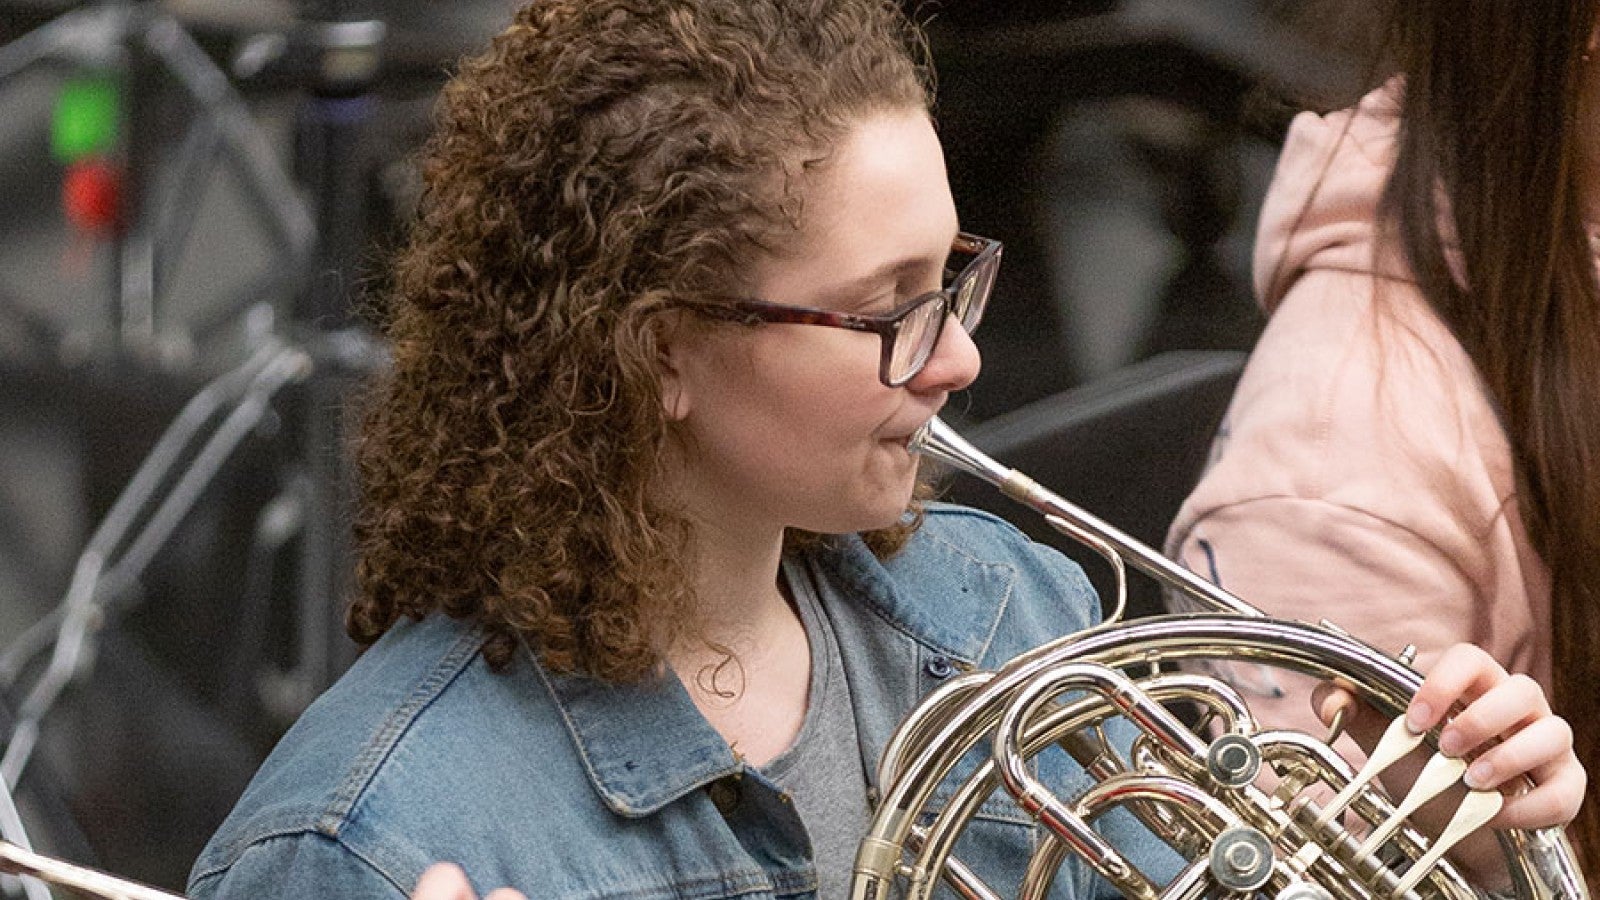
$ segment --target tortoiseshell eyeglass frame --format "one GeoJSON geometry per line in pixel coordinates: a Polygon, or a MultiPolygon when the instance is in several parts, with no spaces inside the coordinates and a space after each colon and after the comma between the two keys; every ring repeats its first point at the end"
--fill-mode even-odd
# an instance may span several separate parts
{"type": "Polygon", "coordinates": [[[885,315],[858,314],[751,299],[708,300],[688,305],[701,315],[746,325],[773,324],[796,324],[834,327],[879,334],[882,344],[879,371],[880,382],[890,387],[900,387],[916,376],[936,351],[946,314],[954,314],[967,333],[972,334],[979,324],[991,292],[1002,251],[1002,242],[961,232],[952,242],[952,253],[972,256],[944,287],[915,297],[885,315]],[[930,339],[923,330],[918,336],[926,345],[917,347],[901,371],[896,371],[894,348],[908,321],[933,324],[930,339]],[[936,316],[913,319],[914,315],[933,302],[941,305],[936,316]]]}

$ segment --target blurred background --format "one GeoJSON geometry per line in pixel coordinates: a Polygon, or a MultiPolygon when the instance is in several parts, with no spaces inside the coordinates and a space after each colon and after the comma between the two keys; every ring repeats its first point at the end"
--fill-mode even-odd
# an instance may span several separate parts
{"type": "MultiPolygon", "coordinates": [[[[411,158],[427,128],[433,96],[457,59],[483,45],[512,15],[512,0],[180,0],[88,3],[0,0],[0,332],[0,767],[39,849],[164,887],[181,889],[191,861],[276,738],[355,655],[340,626],[349,573],[345,410],[362,379],[383,366],[384,350],[359,318],[418,191],[411,158]]],[[[1348,9],[1329,38],[1326,10],[1284,0],[945,0],[912,7],[928,27],[939,72],[938,120],[965,229],[1004,240],[1006,261],[983,329],[984,377],[946,415],[961,427],[1018,429],[1044,409],[1084,410],[1089,400],[1152,389],[1176,351],[1247,351],[1261,326],[1248,279],[1253,225],[1290,114],[1309,98],[1350,94],[1364,71],[1348,9]]],[[[1150,514],[1137,508],[1155,476],[1189,478],[1192,453],[1113,480],[1094,467],[1142,465],[1112,441],[1108,461],[1082,465],[1084,479],[1108,486],[1094,510],[1117,524],[1150,514]]],[[[1182,446],[1203,454],[1209,424],[1183,418],[1182,446]]],[[[1223,358],[1211,424],[1237,371],[1238,354],[1223,358]]]]}

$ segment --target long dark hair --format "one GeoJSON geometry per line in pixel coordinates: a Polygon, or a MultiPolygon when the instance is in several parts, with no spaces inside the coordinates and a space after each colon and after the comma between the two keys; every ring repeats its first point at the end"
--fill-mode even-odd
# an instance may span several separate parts
{"type": "MultiPolygon", "coordinates": [[[[1395,5],[1389,38],[1405,91],[1397,157],[1381,206],[1428,300],[1474,361],[1509,438],[1517,482],[1517,511],[1551,575],[1553,705],[1574,727],[1578,758],[1590,765],[1600,756],[1600,528],[1600,385],[1591,368],[1600,356],[1600,289],[1580,198],[1579,100],[1586,67],[1585,50],[1594,22],[1593,0],[1406,0],[1395,5]],[[1461,280],[1452,272],[1447,249],[1452,240],[1460,247],[1461,280]]],[[[1592,890],[1600,879],[1600,780],[1592,776],[1585,802],[1570,830],[1592,890]]]]}

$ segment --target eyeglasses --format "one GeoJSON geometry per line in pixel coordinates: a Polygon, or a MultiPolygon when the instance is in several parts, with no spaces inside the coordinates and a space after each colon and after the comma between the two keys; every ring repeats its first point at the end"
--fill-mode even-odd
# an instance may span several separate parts
{"type": "Polygon", "coordinates": [[[989,298],[1001,258],[1002,244],[995,240],[962,233],[953,240],[951,263],[962,262],[958,270],[947,263],[946,286],[911,299],[894,311],[881,316],[856,314],[749,299],[739,299],[692,304],[692,308],[703,315],[748,325],[767,323],[817,325],[877,333],[883,342],[878,376],[887,387],[900,387],[916,376],[933,356],[941,336],[946,315],[954,315],[969,335],[977,329],[989,298]]]}

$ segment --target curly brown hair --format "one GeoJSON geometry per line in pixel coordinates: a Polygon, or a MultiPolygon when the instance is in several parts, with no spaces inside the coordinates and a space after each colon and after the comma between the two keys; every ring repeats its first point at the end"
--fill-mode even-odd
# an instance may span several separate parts
{"type": "MultiPolygon", "coordinates": [[[[793,233],[798,218],[798,173],[825,155],[855,121],[872,112],[930,106],[930,70],[921,33],[891,0],[535,0],[443,89],[435,134],[424,152],[424,194],[408,241],[397,256],[385,327],[393,352],[393,370],[373,391],[357,453],[360,478],[358,594],[348,613],[347,630],[361,644],[374,641],[399,619],[439,612],[480,622],[490,635],[484,654],[497,670],[509,664],[518,640],[526,640],[547,667],[613,681],[637,680],[656,669],[664,630],[682,629],[694,602],[682,560],[690,537],[687,522],[651,489],[668,430],[656,360],[663,315],[684,299],[717,292],[737,282],[742,261],[793,233]]],[[[892,553],[916,526],[916,506],[905,526],[867,536],[876,553],[892,553]]]]}

